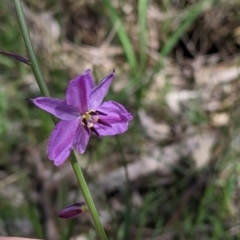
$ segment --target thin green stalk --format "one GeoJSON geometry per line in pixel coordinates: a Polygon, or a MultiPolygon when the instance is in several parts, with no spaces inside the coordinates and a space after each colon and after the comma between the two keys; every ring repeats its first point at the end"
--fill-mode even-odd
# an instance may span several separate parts
{"type": "Polygon", "coordinates": [[[125,176],[126,180],[125,201],[126,206],[125,211],[124,231],[124,234],[122,239],[125,240],[129,239],[129,231],[131,223],[131,217],[132,213],[131,204],[131,190],[130,186],[131,186],[130,180],[127,167],[127,162],[123,151],[122,144],[120,140],[119,136],[116,136],[116,140],[118,145],[118,149],[120,149],[120,157],[121,165],[123,165],[124,169],[125,176]]]}
{"type": "Polygon", "coordinates": [[[76,176],[86,202],[93,219],[96,229],[101,240],[107,240],[107,237],[105,232],[103,228],[97,211],[89,190],[83,174],[81,169],[76,159],[76,155],[74,152],[75,156],[70,158],[70,161],[72,165],[74,172],[76,176]]]}
{"type": "MultiPolygon", "coordinates": [[[[13,0],[15,7],[19,23],[22,33],[31,64],[31,67],[41,92],[44,96],[50,96],[50,93],[44,80],[43,79],[32,45],[31,40],[29,36],[28,29],[25,18],[22,8],[20,0],[13,0]]],[[[91,215],[100,239],[103,240],[107,240],[107,237],[102,225],[98,214],[92,198],[84,177],[80,167],[78,163],[75,155],[75,157],[71,157],[71,164],[77,179],[80,187],[83,194],[91,215]]]]}
{"type": "Polygon", "coordinates": [[[15,7],[19,23],[22,33],[22,34],[26,47],[30,61],[31,67],[34,74],[37,82],[39,86],[41,93],[45,96],[50,96],[50,93],[45,82],[44,81],[36,58],[29,34],[28,29],[25,18],[20,1],[21,0],[13,0],[15,7]]]}
{"type": "Polygon", "coordinates": [[[139,30],[139,34],[140,58],[140,67],[142,71],[144,71],[146,66],[146,60],[147,54],[146,50],[147,44],[147,10],[148,0],[139,0],[138,3],[138,20],[139,30]]]}

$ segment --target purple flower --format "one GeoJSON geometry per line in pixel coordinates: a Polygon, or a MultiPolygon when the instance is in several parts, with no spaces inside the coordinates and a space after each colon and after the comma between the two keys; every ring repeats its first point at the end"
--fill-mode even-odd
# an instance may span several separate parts
{"type": "Polygon", "coordinates": [[[94,88],[94,83],[89,70],[86,70],[84,74],[77,77],[70,81],[66,93],[66,99],[64,100],[47,97],[41,97],[33,99],[32,100],[35,105],[61,119],[54,129],[50,137],[48,147],[48,156],[50,160],[53,160],[55,165],[58,166],[64,162],[69,155],[74,146],[80,154],[84,153],[90,137],[91,132],[95,134],[99,137],[104,136],[110,136],[122,133],[126,131],[128,127],[128,122],[132,119],[132,115],[119,103],[112,101],[107,101],[102,103],[103,99],[107,93],[110,86],[115,76],[115,72],[114,71],[102,79],[98,86],[94,88]]]}
{"type": "Polygon", "coordinates": [[[58,216],[61,218],[67,218],[67,219],[76,217],[82,213],[83,212],[88,210],[88,209],[84,202],[78,202],[80,203],[75,203],[68,206],[67,206],[60,211],[59,210],[58,216]]]}

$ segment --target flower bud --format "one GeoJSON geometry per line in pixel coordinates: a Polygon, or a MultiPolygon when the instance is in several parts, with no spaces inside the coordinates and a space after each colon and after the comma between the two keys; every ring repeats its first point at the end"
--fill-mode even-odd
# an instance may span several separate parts
{"type": "Polygon", "coordinates": [[[0,49],[0,54],[4,55],[11,58],[24,63],[28,65],[30,64],[29,59],[26,58],[19,55],[19,54],[8,52],[2,49],[0,49]]]}
{"type": "Polygon", "coordinates": [[[79,203],[75,203],[67,206],[60,211],[59,210],[58,216],[61,218],[65,218],[67,219],[76,217],[82,213],[83,212],[88,210],[88,209],[84,202],[77,202],[79,203]]]}

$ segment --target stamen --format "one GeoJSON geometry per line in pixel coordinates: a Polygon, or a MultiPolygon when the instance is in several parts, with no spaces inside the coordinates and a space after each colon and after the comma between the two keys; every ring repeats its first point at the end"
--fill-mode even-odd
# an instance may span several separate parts
{"type": "Polygon", "coordinates": [[[94,110],[90,110],[92,111],[89,111],[89,113],[91,116],[99,114],[94,110]]]}
{"type": "Polygon", "coordinates": [[[106,126],[111,127],[111,125],[103,120],[99,119],[100,118],[96,115],[102,115],[106,116],[108,115],[100,111],[90,110],[89,112],[85,112],[85,114],[83,114],[81,120],[82,124],[87,132],[90,133],[90,131],[91,131],[97,135],[99,138],[100,136],[100,135],[94,126],[94,124],[98,123],[103,125],[106,126]]]}
{"type": "Polygon", "coordinates": [[[90,134],[90,130],[85,124],[84,127],[88,134],[90,134]]]}
{"type": "Polygon", "coordinates": [[[109,123],[106,122],[101,119],[97,119],[99,120],[97,121],[100,125],[101,124],[105,126],[112,127],[109,123]]]}
{"type": "Polygon", "coordinates": [[[98,114],[95,112],[89,112],[89,115],[94,116],[98,114]]]}
{"type": "Polygon", "coordinates": [[[86,119],[87,118],[82,118],[82,121],[83,125],[87,127],[88,123],[86,119]]]}
{"type": "Polygon", "coordinates": [[[100,137],[99,133],[97,131],[94,127],[90,127],[91,131],[95,133],[98,137],[100,137]]]}
{"type": "Polygon", "coordinates": [[[97,114],[100,115],[107,116],[107,114],[100,111],[96,111],[97,114]]]}

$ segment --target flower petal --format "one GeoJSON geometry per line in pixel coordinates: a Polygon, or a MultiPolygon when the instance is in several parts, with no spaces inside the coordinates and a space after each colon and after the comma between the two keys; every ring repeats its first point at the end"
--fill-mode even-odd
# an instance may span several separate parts
{"type": "Polygon", "coordinates": [[[45,97],[37,97],[39,98],[31,99],[31,100],[35,105],[44,110],[54,115],[55,115],[55,108],[61,104],[64,103],[64,100],[59,99],[55,98],[45,97]]]}
{"type": "Polygon", "coordinates": [[[103,115],[99,118],[102,120],[107,123],[111,125],[111,127],[106,126],[99,124],[96,125],[96,129],[100,136],[110,136],[123,133],[124,132],[128,129],[128,122],[132,120],[132,115],[120,104],[116,102],[112,101],[107,101],[102,104],[97,110],[107,114],[107,116],[103,115]]]}
{"type": "Polygon", "coordinates": [[[76,147],[77,151],[81,154],[85,152],[86,148],[87,145],[91,134],[90,135],[90,131],[88,132],[86,131],[82,125],[81,125],[78,130],[76,137],[76,147]]]}
{"type": "Polygon", "coordinates": [[[93,91],[90,97],[89,104],[89,109],[95,109],[99,107],[102,102],[103,99],[107,93],[110,86],[115,76],[115,70],[113,70],[112,73],[111,73],[102,79],[100,83],[93,91]]]}
{"type": "Polygon", "coordinates": [[[96,130],[101,138],[101,136],[112,136],[123,133],[128,129],[128,122],[124,122],[126,123],[116,123],[112,124],[112,127],[105,127],[100,125],[96,125],[96,130]]]}
{"type": "Polygon", "coordinates": [[[114,101],[106,101],[96,110],[99,111],[106,114],[107,115],[102,115],[101,118],[102,119],[106,121],[106,119],[108,123],[115,123],[121,121],[131,121],[133,118],[131,114],[120,104],[114,101]]]}
{"type": "Polygon", "coordinates": [[[54,164],[57,166],[61,165],[66,159],[69,155],[74,146],[75,142],[76,135],[78,128],[79,124],[79,120],[77,118],[76,120],[68,121],[61,120],[56,126],[53,131],[50,137],[48,147],[48,156],[50,160],[54,161],[54,164]]]}
{"type": "Polygon", "coordinates": [[[55,108],[55,114],[56,112],[55,116],[57,116],[62,120],[67,120],[67,121],[76,119],[76,118],[80,117],[80,112],[75,108],[66,104],[66,102],[65,102],[63,103],[62,103],[55,108]]]}
{"type": "Polygon", "coordinates": [[[83,75],[79,75],[74,79],[70,81],[66,94],[66,98],[67,104],[72,106],[78,109],[82,115],[85,111],[88,111],[88,102],[91,94],[94,87],[94,83],[90,73],[90,68],[88,71],[87,69],[83,75]]]}
{"type": "Polygon", "coordinates": [[[64,100],[54,98],[46,97],[38,97],[40,98],[31,99],[34,104],[40,108],[46,111],[63,120],[72,120],[77,118],[80,114],[76,109],[70,106],[68,106],[64,100]]]}

